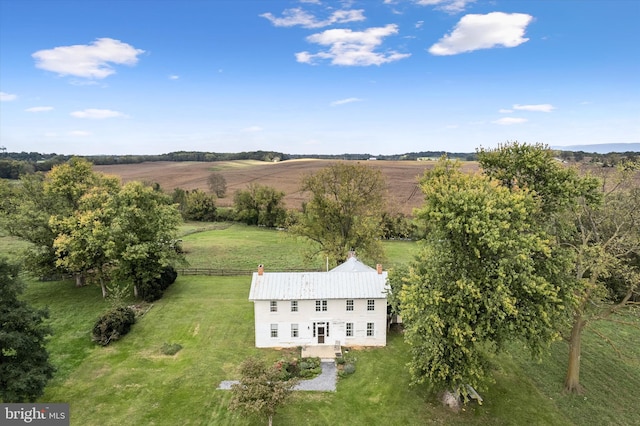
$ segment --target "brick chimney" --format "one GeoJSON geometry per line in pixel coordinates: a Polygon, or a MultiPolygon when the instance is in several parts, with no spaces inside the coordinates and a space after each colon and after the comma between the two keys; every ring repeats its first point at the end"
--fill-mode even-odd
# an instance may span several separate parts
{"type": "Polygon", "coordinates": [[[258,264],[258,275],[261,276],[264,274],[264,267],[261,263],[259,266],[258,264]]]}
{"type": "Polygon", "coordinates": [[[378,264],[377,263],[376,268],[378,274],[382,274],[382,264],[378,264]]]}

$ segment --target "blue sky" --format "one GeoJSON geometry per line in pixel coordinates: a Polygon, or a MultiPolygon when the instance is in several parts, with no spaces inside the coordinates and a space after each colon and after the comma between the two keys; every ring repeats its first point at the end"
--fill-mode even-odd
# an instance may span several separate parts
{"type": "Polygon", "coordinates": [[[271,150],[294,154],[368,153],[373,155],[435,150],[470,152],[514,140],[558,146],[605,143],[640,143],[640,1],[634,0],[502,0],[391,0],[341,1],[313,0],[282,1],[260,0],[0,0],[0,145],[11,151],[33,151],[66,154],[156,154],[182,150],[225,152],[271,150]]]}

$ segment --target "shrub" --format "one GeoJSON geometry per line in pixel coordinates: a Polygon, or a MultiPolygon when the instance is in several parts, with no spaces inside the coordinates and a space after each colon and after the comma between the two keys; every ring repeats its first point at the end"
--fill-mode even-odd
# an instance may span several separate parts
{"type": "Polygon", "coordinates": [[[164,292],[170,285],[174,283],[178,275],[175,269],[171,265],[164,267],[159,278],[137,284],[138,296],[147,302],[152,302],[161,298],[164,292]]]}
{"type": "Polygon", "coordinates": [[[170,265],[164,268],[159,279],[161,289],[166,290],[170,285],[174,283],[177,278],[178,274],[176,270],[170,265]]]}
{"type": "Polygon", "coordinates": [[[356,368],[354,364],[349,363],[344,366],[343,370],[345,374],[353,374],[356,370],[356,368]]]}
{"type": "Polygon", "coordinates": [[[165,355],[174,355],[182,349],[181,345],[177,343],[171,343],[171,344],[164,342],[161,348],[161,353],[165,355]]]}
{"type": "Polygon", "coordinates": [[[146,281],[139,283],[136,286],[138,292],[138,296],[143,300],[147,302],[152,302],[161,298],[163,293],[163,289],[162,288],[159,279],[155,280],[146,281]]]}
{"type": "Polygon", "coordinates": [[[118,307],[110,310],[98,319],[93,328],[92,333],[92,340],[101,345],[104,346],[108,345],[111,341],[117,340],[129,332],[131,325],[135,323],[135,314],[132,308],[126,307],[118,307]]]}

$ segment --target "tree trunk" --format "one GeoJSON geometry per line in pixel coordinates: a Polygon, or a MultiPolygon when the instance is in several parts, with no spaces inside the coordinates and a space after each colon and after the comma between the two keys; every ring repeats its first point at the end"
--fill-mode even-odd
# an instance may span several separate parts
{"type": "Polygon", "coordinates": [[[104,283],[104,281],[102,277],[99,278],[103,297],[103,299],[106,299],[107,295],[108,295],[106,287],[104,283]]]}
{"type": "Polygon", "coordinates": [[[270,415],[268,417],[268,425],[271,426],[272,426],[272,417],[274,416],[270,415]]]}
{"type": "Polygon", "coordinates": [[[586,321],[582,315],[576,314],[574,317],[574,322],[571,333],[569,343],[569,356],[567,372],[564,384],[564,388],[565,392],[576,393],[582,393],[583,389],[579,382],[581,349],[581,342],[582,332],[586,324],[586,321]]]}
{"type": "Polygon", "coordinates": [[[78,273],[75,275],[76,287],[82,287],[86,285],[85,277],[83,273],[78,273]]]}

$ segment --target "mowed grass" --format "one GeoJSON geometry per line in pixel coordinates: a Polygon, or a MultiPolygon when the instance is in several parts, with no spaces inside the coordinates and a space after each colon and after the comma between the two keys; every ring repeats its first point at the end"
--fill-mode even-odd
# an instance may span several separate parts
{"type": "MultiPolygon", "coordinates": [[[[246,425],[263,423],[254,419],[245,419],[227,411],[230,393],[215,389],[222,380],[235,379],[240,363],[249,356],[259,356],[274,360],[283,354],[277,351],[253,348],[253,308],[247,298],[250,283],[247,277],[180,277],[161,300],[156,302],[123,339],[105,348],[91,344],[89,331],[98,313],[108,307],[100,298],[99,289],[92,287],[76,289],[70,281],[30,284],[27,296],[36,305],[49,304],[55,334],[48,343],[52,359],[59,369],[40,401],[70,403],[72,425],[175,424],[246,425]],[[161,355],[162,343],[178,343],[184,348],[173,356],[161,355]]],[[[276,418],[276,424],[301,425],[349,424],[354,425],[390,424],[416,425],[434,423],[486,424],[490,419],[492,423],[511,424],[508,416],[502,419],[495,417],[493,412],[502,406],[494,402],[456,416],[442,408],[424,386],[411,387],[407,369],[408,349],[399,333],[391,333],[386,348],[354,350],[357,368],[356,374],[339,381],[337,393],[296,393],[293,400],[276,418]]],[[[551,403],[540,397],[530,398],[531,384],[518,379],[518,385],[512,389],[508,380],[499,379],[498,383],[510,388],[511,398],[528,401],[524,409],[530,418],[535,419],[542,403],[546,418],[563,420],[551,403]]]]}
{"type": "MultiPolygon", "coordinates": [[[[304,256],[305,242],[287,232],[249,226],[237,223],[200,223],[188,222],[181,227],[182,245],[191,268],[203,268],[237,270],[255,270],[259,264],[263,264],[267,270],[275,271],[292,269],[311,270],[325,270],[326,266],[325,260],[320,257],[308,261],[304,256]]],[[[383,241],[386,257],[384,265],[385,269],[403,263],[408,263],[416,249],[417,243],[410,241],[392,240],[394,241],[383,241]]]]}
{"type": "MultiPolygon", "coordinates": [[[[71,403],[71,425],[188,425],[242,425],[265,424],[265,420],[245,418],[228,412],[229,392],[215,389],[222,380],[236,379],[239,365],[247,357],[255,355],[274,360],[282,355],[281,351],[254,348],[253,307],[248,300],[250,277],[221,277],[181,276],[133,327],[129,334],[109,347],[95,346],[90,339],[90,330],[97,317],[108,308],[97,287],[75,288],[71,281],[51,282],[29,282],[25,298],[36,306],[48,306],[54,333],[48,344],[52,362],[59,368],[40,401],[71,403]],[[164,343],[178,343],[184,348],[173,356],[162,355],[160,349],[164,343]]],[[[381,425],[465,424],[476,425],[631,425],[638,424],[637,403],[640,399],[640,348],[637,343],[640,332],[633,328],[601,323],[594,326],[623,349],[624,357],[618,358],[615,351],[591,333],[586,333],[583,348],[582,382],[588,391],[585,395],[565,395],[561,392],[568,345],[558,341],[541,362],[533,361],[523,349],[514,344],[508,352],[493,359],[496,382],[483,392],[484,406],[470,405],[461,414],[455,414],[440,406],[436,396],[425,385],[411,386],[407,365],[410,354],[401,334],[392,332],[385,348],[355,350],[357,373],[340,380],[336,393],[300,392],[274,418],[275,425],[324,425],[328,424],[381,425]]],[[[267,257],[287,246],[281,255],[295,249],[275,231],[233,225],[238,233],[235,239],[253,242],[266,250],[267,257]]],[[[402,263],[416,247],[413,242],[389,242],[390,263],[402,263]]],[[[211,244],[220,229],[201,229],[184,237],[199,237],[211,244]]],[[[239,243],[241,257],[252,253],[239,243]]],[[[234,237],[221,238],[227,248],[234,237]]],[[[637,317],[622,318],[640,325],[637,317]]]]}

